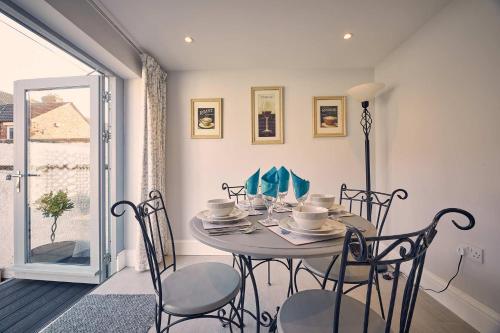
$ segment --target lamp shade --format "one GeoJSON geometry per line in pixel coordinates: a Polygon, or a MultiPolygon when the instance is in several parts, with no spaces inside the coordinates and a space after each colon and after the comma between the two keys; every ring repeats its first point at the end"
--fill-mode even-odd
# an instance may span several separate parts
{"type": "Polygon", "coordinates": [[[368,101],[372,99],[385,87],[385,83],[379,83],[373,82],[371,83],[366,83],[355,86],[351,88],[347,91],[348,94],[356,99],[361,102],[368,101]]]}

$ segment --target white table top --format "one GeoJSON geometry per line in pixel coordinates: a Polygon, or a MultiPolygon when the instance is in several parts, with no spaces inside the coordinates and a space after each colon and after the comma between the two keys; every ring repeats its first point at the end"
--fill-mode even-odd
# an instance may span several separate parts
{"type": "MultiPolygon", "coordinates": [[[[210,236],[203,228],[202,221],[196,217],[191,220],[191,232],[194,238],[207,245],[226,252],[245,255],[253,257],[270,258],[303,258],[333,256],[342,253],[344,238],[340,238],[302,245],[296,246],[272,232],[265,227],[260,225],[262,229],[249,234],[235,234],[219,236],[210,236]]],[[[376,236],[376,231],[375,226],[365,219],[356,215],[349,217],[342,217],[346,222],[352,225],[366,230],[363,234],[367,237],[376,236]]],[[[256,224],[259,219],[265,218],[265,214],[260,216],[251,216],[247,218],[256,224]]],[[[274,214],[277,219],[283,218],[291,213],[274,214]]]]}

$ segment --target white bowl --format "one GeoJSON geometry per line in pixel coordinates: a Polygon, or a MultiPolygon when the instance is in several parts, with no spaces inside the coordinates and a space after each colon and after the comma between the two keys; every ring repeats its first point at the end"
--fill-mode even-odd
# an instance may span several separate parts
{"type": "Polygon", "coordinates": [[[314,205],[315,206],[321,207],[329,209],[334,204],[335,200],[335,196],[330,194],[311,194],[310,197],[310,204],[314,205]]]}
{"type": "Polygon", "coordinates": [[[328,209],[322,207],[318,207],[309,205],[305,205],[301,207],[294,207],[292,211],[292,215],[295,221],[299,226],[301,228],[307,230],[312,230],[321,228],[323,224],[327,221],[328,217],[328,209]]]}
{"type": "Polygon", "coordinates": [[[207,207],[209,211],[210,214],[217,217],[220,217],[229,215],[234,208],[235,204],[235,202],[228,199],[212,199],[207,202],[207,207]]]}

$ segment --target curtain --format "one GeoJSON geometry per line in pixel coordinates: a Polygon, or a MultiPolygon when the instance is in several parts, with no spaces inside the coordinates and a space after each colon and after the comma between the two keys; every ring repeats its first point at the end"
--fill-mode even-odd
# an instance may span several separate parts
{"type": "MultiPolygon", "coordinates": [[[[154,189],[160,191],[165,199],[166,187],[166,131],[167,73],[163,71],[157,61],[149,55],[141,54],[142,66],[142,76],[144,84],[144,133],[143,156],[143,169],[141,187],[141,200],[146,200],[150,191],[154,189]]],[[[139,225],[137,226],[136,239],[136,261],[135,268],[140,271],[148,269],[147,258],[142,236],[139,225]]],[[[168,244],[167,240],[168,228],[165,219],[159,221],[160,223],[160,234],[155,233],[152,237],[155,237],[155,244],[159,244],[156,240],[161,237],[164,245],[168,244]]]]}

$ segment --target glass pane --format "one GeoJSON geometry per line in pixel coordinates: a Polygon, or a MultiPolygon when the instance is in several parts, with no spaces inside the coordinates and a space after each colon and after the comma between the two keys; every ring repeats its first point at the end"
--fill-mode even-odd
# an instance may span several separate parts
{"type": "Polygon", "coordinates": [[[27,113],[29,120],[27,135],[27,172],[33,176],[26,177],[27,185],[29,224],[29,255],[28,262],[35,262],[81,265],[90,265],[90,129],[90,88],[86,87],[32,91],[27,93],[27,113]]]}

